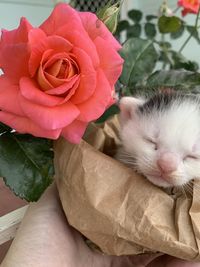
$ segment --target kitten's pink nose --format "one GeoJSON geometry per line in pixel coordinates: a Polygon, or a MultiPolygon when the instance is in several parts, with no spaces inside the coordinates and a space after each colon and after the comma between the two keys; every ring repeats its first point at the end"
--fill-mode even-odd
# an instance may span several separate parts
{"type": "Polygon", "coordinates": [[[177,170],[179,163],[179,157],[175,154],[171,152],[164,152],[164,153],[160,155],[158,161],[157,159],[157,164],[160,169],[163,173],[170,173],[177,170]]]}

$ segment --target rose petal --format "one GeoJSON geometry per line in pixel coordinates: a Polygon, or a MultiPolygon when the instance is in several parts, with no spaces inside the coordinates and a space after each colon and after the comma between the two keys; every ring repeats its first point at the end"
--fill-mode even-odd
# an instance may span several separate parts
{"type": "Polygon", "coordinates": [[[100,37],[107,41],[113,48],[117,50],[121,49],[121,46],[119,42],[114,38],[112,34],[103,23],[103,22],[100,21],[95,14],[88,12],[79,12],[79,15],[82,21],[83,25],[85,29],[88,33],[91,39],[94,40],[99,36],[100,37]]]}
{"type": "Polygon", "coordinates": [[[79,80],[77,80],[75,84],[73,86],[69,91],[65,97],[63,101],[63,103],[67,102],[71,97],[72,96],[73,96],[77,89],[79,85],[79,80]]]}
{"type": "Polygon", "coordinates": [[[68,101],[68,102],[61,105],[52,107],[42,106],[35,103],[32,103],[22,96],[19,97],[21,107],[25,115],[28,117],[42,128],[50,130],[61,128],[65,127],[66,126],[72,122],[79,114],[79,110],[77,109],[75,105],[68,101]]]}
{"type": "Polygon", "coordinates": [[[97,37],[94,41],[95,45],[99,55],[101,55],[100,58],[100,68],[103,69],[104,72],[111,86],[112,87],[117,81],[122,71],[122,65],[124,61],[117,51],[113,49],[113,47],[106,41],[100,37],[97,37]]]}
{"type": "Polygon", "coordinates": [[[77,118],[77,119],[85,122],[89,122],[97,119],[103,114],[105,110],[111,102],[110,102],[113,97],[112,96],[112,89],[109,84],[105,75],[101,69],[99,69],[97,73],[97,86],[93,95],[86,101],[85,102],[78,105],[77,106],[80,112],[80,114],[77,118]]]}
{"type": "Polygon", "coordinates": [[[99,65],[99,56],[97,53],[96,48],[94,44],[90,38],[88,38],[88,34],[85,32],[84,28],[82,29],[81,30],[79,25],[78,29],[74,28],[74,24],[70,21],[62,27],[58,29],[59,30],[55,33],[57,34],[64,37],[65,38],[76,47],[81,49],[85,51],[89,56],[91,59],[93,63],[94,68],[98,67],[99,65]],[[71,30],[73,27],[73,35],[71,31],[71,30]]]}
{"type": "Polygon", "coordinates": [[[21,18],[19,27],[16,29],[10,31],[6,30],[2,30],[1,43],[1,45],[5,46],[6,45],[11,45],[21,43],[27,43],[28,41],[28,35],[29,31],[33,28],[31,24],[30,24],[26,18],[21,18]]]}
{"type": "Polygon", "coordinates": [[[20,77],[23,76],[27,76],[28,74],[28,68],[27,68],[29,56],[29,48],[26,42],[27,42],[28,34],[29,31],[32,27],[27,20],[23,18],[24,19],[21,19],[20,25],[17,30],[9,31],[2,31],[2,33],[0,45],[0,67],[3,71],[13,82],[17,83],[20,77]]]}
{"type": "Polygon", "coordinates": [[[186,16],[189,12],[190,14],[190,9],[186,9],[184,8],[181,12],[182,16],[186,16]]]}
{"type": "MultiPolygon", "coordinates": [[[[81,25],[81,21],[77,11],[71,7],[67,4],[63,3],[60,3],[56,5],[56,6],[49,17],[48,17],[46,21],[44,21],[40,27],[47,35],[52,35],[61,27],[67,23],[67,22],[72,20],[81,25]]],[[[72,27],[69,29],[71,30],[74,28],[72,27]]]]}
{"type": "Polygon", "coordinates": [[[17,132],[22,133],[28,133],[34,135],[32,136],[41,137],[55,139],[56,139],[60,136],[61,130],[62,129],[50,130],[45,130],[45,129],[40,127],[34,123],[34,122],[29,119],[25,117],[17,116],[13,114],[6,112],[0,111],[0,121],[5,124],[16,130],[17,132]]]}
{"type": "Polygon", "coordinates": [[[11,79],[13,83],[17,84],[21,76],[29,76],[28,67],[29,53],[29,49],[27,45],[22,43],[22,44],[11,45],[2,47],[0,50],[0,67],[9,79],[11,79]]]}
{"type": "Polygon", "coordinates": [[[82,50],[78,48],[73,48],[72,54],[73,53],[76,57],[79,65],[80,71],[80,82],[79,86],[76,91],[76,92],[71,99],[71,100],[74,104],[78,104],[83,102],[86,100],[93,94],[96,87],[96,72],[94,68],[91,60],[89,56],[82,50]]]}
{"type": "MultiPolygon", "coordinates": [[[[75,56],[70,53],[62,52],[54,54],[48,54],[42,57],[42,61],[45,69],[51,69],[51,66],[56,63],[58,63],[58,65],[62,65],[62,61],[64,60],[66,61],[70,64],[74,65],[77,70],[78,70],[78,65],[76,61],[78,59],[72,58],[75,56]]],[[[49,70],[48,73],[50,73],[49,70]]],[[[54,74],[52,73],[51,73],[52,75],[54,74]]]]}
{"type": "Polygon", "coordinates": [[[60,69],[62,65],[63,60],[62,59],[58,59],[56,62],[52,63],[52,64],[48,69],[48,75],[49,73],[52,77],[56,78],[56,77],[59,73],[60,69]]]}
{"type": "Polygon", "coordinates": [[[18,97],[19,92],[19,88],[17,85],[13,85],[8,78],[7,78],[3,75],[1,76],[0,77],[0,110],[1,110],[13,113],[21,116],[24,115],[24,114],[19,104],[18,97]]]}
{"type": "Polygon", "coordinates": [[[33,46],[38,44],[38,41],[40,41],[48,36],[46,36],[46,35],[41,29],[37,28],[34,28],[30,30],[28,36],[29,43],[32,47],[33,46]]]}
{"type": "Polygon", "coordinates": [[[46,91],[50,89],[53,89],[53,86],[51,84],[46,78],[43,71],[42,65],[40,65],[40,66],[37,73],[37,81],[41,89],[41,90],[46,91]]]}
{"type": "Polygon", "coordinates": [[[177,4],[180,6],[183,6],[185,10],[185,12],[190,13],[188,12],[194,13],[198,13],[198,10],[200,5],[200,1],[198,0],[193,1],[183,0],[179,0],[177,4]]]}
{"type": "Polygon", "coordinates": [[[31,54],[29,62],[29,70],[32,77],[34,76],[40,64],[41,59],[44,52],[51,49],[54,51],[54,54],[61,52],[69,52],[72,48],[72,44],[66,40],[62,37],[58,36],[49,36],[45,38],[36,45],[32,47],[31,54]]]}
{"type": "Polygon", "coordinates": [[[40,105],[42,105],[50,107],[61,104],[61,102],[64,100],[61,98],[56,96],[52,96],[47,94],[39,89],[36,84],[35,81],[27,77],[24,77],[20,79],[20,91],[23,97],[30,101],[40,105]]]}
{"type": "Polygon", "coordinates": [[[73,89],[75,85],[76,88],[75,89],[78,87],[79,83],[80,75],[76,75],[69,79],[66,79],[66,81],[63,81],[63,84],[55,88],[50,89],[46,91],[47,94],[54,95],[62,95],[68,92],[68,91],[73,89]]]}
{"type": "Polygon", "coordinates": [[[66,127],[62,129],[61,135],[69,141],[69,142],[74,143],[78,143],[80,142],[83,135],[87,126],[87,123],[77,120],[76,120],[71,123],[71,124],[66,127]]]}

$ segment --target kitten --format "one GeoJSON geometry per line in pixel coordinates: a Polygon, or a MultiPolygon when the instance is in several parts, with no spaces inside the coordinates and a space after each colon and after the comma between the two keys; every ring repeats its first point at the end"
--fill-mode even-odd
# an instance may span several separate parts
{"type": "Polygon", "coordinates": [[[132,167],[140,173],[147,177],[147,179],[157,186],[164,187],[182,186],[195,178],[200,178],[200,99],[197,95],[174,93],[160,93],[155,95],[148,100],[129,97],[122,98],[120,102],[120,120],[121,128],[120,133],[122,142],[122,146],[117,153],[117,159],[132,167]]]}

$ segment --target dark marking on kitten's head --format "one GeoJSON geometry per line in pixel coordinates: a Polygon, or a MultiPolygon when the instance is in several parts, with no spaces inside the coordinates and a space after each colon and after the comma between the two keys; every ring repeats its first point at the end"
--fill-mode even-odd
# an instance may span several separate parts
{"type": "Polygon", "coordinates": [[[176,102],[178,105],[178,103],[182,103],[182,101],[190,101],[197,102],[198,96],[193,94],[184,94],[177,92],[172,92],[174,91],[170,92],[161,92],[157,94],[156,94],[152,97],[146,102],[143,105],[139,106],[138,110],[140,114],[148,114],[152,112],[153,111],[162,111],[166,110],[171,107],[172,104],[176,102]]]}

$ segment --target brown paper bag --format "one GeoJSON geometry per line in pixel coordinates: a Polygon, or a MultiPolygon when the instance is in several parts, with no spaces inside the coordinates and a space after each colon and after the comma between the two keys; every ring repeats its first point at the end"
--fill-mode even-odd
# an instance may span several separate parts
{"type": "Polygon", "coordinates": [[[170,195],[161,189],[153,185],[144,177],[137,174],[131,169],[125,166],[111,157],[120,143],[118,135],[119,123],[116,116],[102,126],[90,125],[86,133],[83,141],[78,145],[71,144],[63,139],[58,140],[55,145],[55,162],[56,178],[59,192],[64,211],[70,224],[98,246],[105,253],[115,255],[121,255],[138,254],[146,252],[161,252],[187,260],[200,260],[200,187],[200,181],[194,181],[193,191],[193,195],[187,195],[177,191],[170,195]]]}

